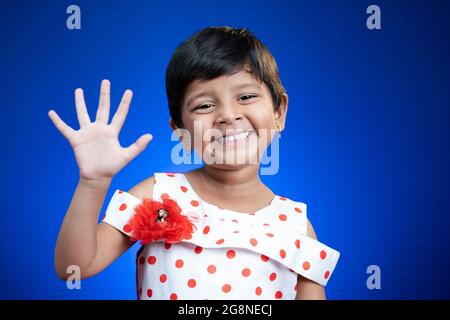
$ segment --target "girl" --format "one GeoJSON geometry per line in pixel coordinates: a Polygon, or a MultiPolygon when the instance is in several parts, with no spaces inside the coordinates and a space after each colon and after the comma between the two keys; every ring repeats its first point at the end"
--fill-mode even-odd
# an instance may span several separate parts
{"type": "Polygon", "coordinates": [[[142,245],[137,257],[137,290],[139,299],[325,299],[324,288],[339,258],[339,253],[319,242],[306,215],[306,204],[275,195],[259,178],[260,157],[273,139],[275,130],[280,133],[284,128],[288,104],[288,97],[280,81],[276,62],[266,47],[247,30],[224,27],[210,27],[196,33],[176,49],[167,68],[166,86],[171,118],[170,124],[188,151],[192,149],[202,157],[204,167],[185,173],[157,173],[141,182],[127,192],[117,190],[110,201],[103,221],[97,224],[99,214],[112,179],[124,166],[145,149],[152,137],[147,133],[126,149],[119,144],[118,135],[126,118],[132,95],[130,90],[125,91],[117,111],[109,125],[110,82],[102,80],[99,105],[95,122],[90,122],[81,88],[74,91],[80,129],[76,131],[67,126],[52,109],[49,116],[57,128],[69,141],[74,151],[80,174],[79,182],[61,228],[55,250],[55,269],[61,279],[67,279],[66,268],[70,265],[78,265],[84,279],[100,272],[139,240],[142,245]],[[190,139],[200,133],[200,142],[190,139]]]}

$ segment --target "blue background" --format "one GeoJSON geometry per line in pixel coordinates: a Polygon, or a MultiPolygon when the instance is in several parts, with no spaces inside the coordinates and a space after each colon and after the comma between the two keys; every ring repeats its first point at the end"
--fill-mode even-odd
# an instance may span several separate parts
{"type": "Polygon", "coordinates": [[[120,136],[122,145],[128,145],[143,133],[152,132],[154,138],[147,150],[121,171],[114,179],[104,205],[117,187],[126,190],[157,171],[185,171],[191,168],[172,166],[169,120],[164,81],[165,69],[175,47],[193,33],[209,25],[225,25],[248,28],[270,48],[277,60],[281,77],[290,97],[286,129],[281,140],[281,163],[278,175],[261,177],[275,193],[307,203],[309,217],[321,241],[342,252],[341,259],[326,289],[328,299],[450,299],[449,214],[449,100],[450,96],[449,1],[208,1],[1,1],[0,18],[1,158],[1,232],[0,299],[135,299],[135,246],[98,276],[82,281],[82,290],[69,290],[54,274],[53,253],[58,231],[78,180],[77,166],[70,146],[53,126],[46,113],[52,107],[70,125],[78,129],[72,91],[78,87],[84,88],[91,119],[96,115],[100,79],[107,78],[112,81],[112,107],[114,112],[124,89],[131,88],[135,93],[129,115],[120,136]],[[371,4],[380,5],[382,14],[382,30],[366,29],[366,8],[371,4]],[[66,9],[72,3],[81,7],[81,30],[67,30],[66,9]],[[367,290],[367,267],[373,263],[381,267],[381,290],[367,290]]]}

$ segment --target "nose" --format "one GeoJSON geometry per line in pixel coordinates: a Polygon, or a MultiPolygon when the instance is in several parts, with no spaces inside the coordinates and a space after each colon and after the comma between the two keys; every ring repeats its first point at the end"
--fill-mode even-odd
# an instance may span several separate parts
{"type": "Polygon", "coordinates": [[[218,112],[216,120],[216,123],[220,125],[227,125],[232,124],[236,121],[238,121],[242,119],[242,114],[238,111],[236,107],[231,104],[225,104],[227,105],[223,105],[218,108],[218,112]]]}

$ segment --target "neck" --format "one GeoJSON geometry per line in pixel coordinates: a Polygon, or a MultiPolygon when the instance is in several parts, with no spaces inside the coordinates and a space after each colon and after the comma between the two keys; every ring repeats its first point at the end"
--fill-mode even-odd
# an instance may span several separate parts
{"type": "Polygon", "coordinates": [[[258,174],[259,167],[254,165],[252,166],[247,166],[242,168],[223,170],[225,169],[220,169],[209,166],[205,166],[199,169],[200,181],[211,190],[220,190],[220,193],[229,196],[240,196],[254,192],[261,189],[264,186],[261,181],[258,174]]]}

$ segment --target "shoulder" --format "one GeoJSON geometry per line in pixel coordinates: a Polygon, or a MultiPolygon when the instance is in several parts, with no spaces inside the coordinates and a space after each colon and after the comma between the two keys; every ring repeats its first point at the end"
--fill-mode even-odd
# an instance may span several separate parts
{"type": "Polygon", "coordinates": [[[303,202],[294,200],[286,197],[276,195],[280,201],[278,201],[279,205],[289,210],[290,209],[294,210],[297,213],[306,215],[307,211],[307,204],[303,202]]]}
{"type": "Polygon", "coordinates": [[[307,236],[316,240],[317,240],[317,236],[313,227],[308,218],[307,220],[307,236]]]}
{"type": "Polygon", "coordinates": [[[154,175],[152,176],[147,178],[137,184],[128,191],[128,193],[139,199],[148,198],[152,198],[153,194],[153,188],[156,180],[154,175]]]}
{"type": "Polygon", "coordinates": [[[155,172],[153,176],[148,177],[130,189],[128,193],[139,199],[148,198],[153,198],[153,194],[154,188],[156,182],[162,186],[172,186],[175,180],[171,179],[179,179],[181,173],[165,172],[155,172]]]}
{"type": "Polygon", "coordinates": [[[296,232],[299,231],[303,234],[307,234],[309,227],[309,223],[307,217],[307,204],[303,202],[294,200],[281,196],[277,196],[279,200],[276,202],[277,210],[284,212],[287,217],[291,222],[289,225],[290,228],[294,228],[296,232]]]}
{"type": "Polygon", "coordinates": [[[282,201],[288,205],[286,206],[293,207],[294,207],[294,211],[296,212],[296,216],[300,219],[301,223],[305,228],[306,226],[306,235],[311,238],[317,240],[317,236],[313,227],[308,217],[307,212],[307,204],[303,202],[295,201],[291,199],[281,197],[279,198],[285,201],[282,201]]]}

